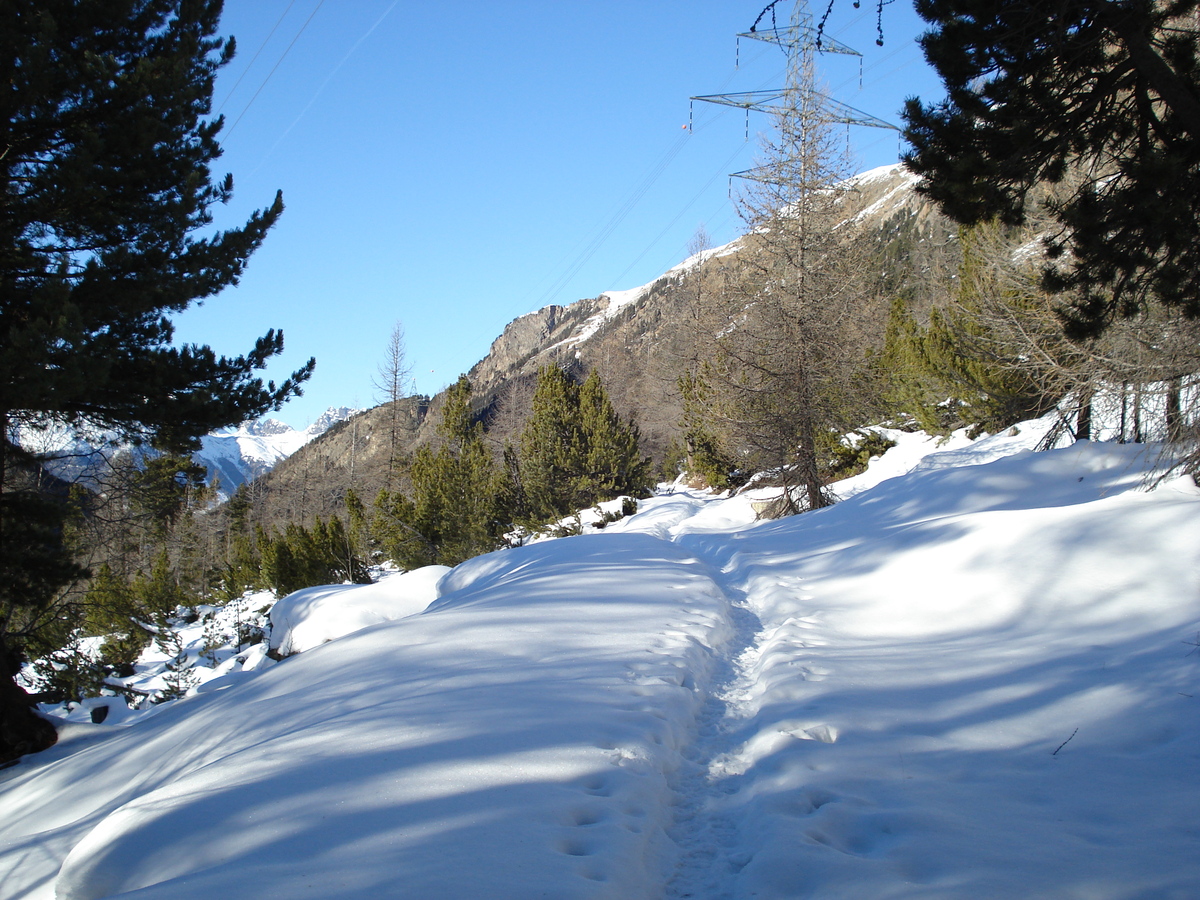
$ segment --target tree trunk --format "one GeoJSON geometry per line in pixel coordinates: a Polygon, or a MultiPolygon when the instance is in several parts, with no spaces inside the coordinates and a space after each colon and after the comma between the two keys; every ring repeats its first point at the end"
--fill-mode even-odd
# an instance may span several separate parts
{"type": "Polygon", "coordinates": [[[815,436],[815,427],[804,417],[801,429],[797,464],[800,471],[800,478],[805,490],[809,510],[817,510],[829,504],[823,490],[824,485],[821,475],[815,436]]]}
{"type": "Polygon", "coordinates": [[[1127,382],[1122,382],[1121,387],[1120,400],[1121,404],[1120,411],[1119,436],[1119,443],[1123,444],[1127,442],[1127,422],[1128,400],[1129,386],[1127,382]]]}
{"type": "Polygon", "coordinates": [[[1077,422],[1075,432],[1075,438],[1079,441],[1091,440],[1092,412],[1092,405],[1089,397],[1080,407],[1077,413],[1077,422]]]}
{"type": "Polygon", "coordinates": [[[0,642],[0,765],[13,761],[23,755],[40,751],[52,746],[57,741],[57,732],[52,724],[39,716],[32,710],[33,700],[13,679],[20,667],[11,659],[7,648],[0,642]]]}
{"type": "Polygon", "coordinates": [[[1166,404],[1166,438],[1168,442],[1176,443],[1182,439],[1183,427],[1183,421],[1181,400],[1182,388],[1182,378],[1177,376],[1169,380],[1166,404]]]}
{"type": "MultiPolygon", "coordinates": [[[[12,609],[10,600],[6,602],[7,609],[0,619],[0,765],[10,762],[25,754],[39,751],[53,745],[58,737],[53,725],[33,713],[34,700],[13,680],[21,667],[6,642],[6,634],[12,609]]],[[[7,524],[3,516],[4,508],[3,495],[8,486],[8,445],[9,419],[7,414],[0,414],[0,560],[9,554],[7,524]]]]}
{"type": "Polygon", "coordinates": [[[1134,395],[1133,438],[1133,443],[1142,443],[1144,442],[1141,420],[1142,394],[1141,383],[1135,384],[1134,395]]]}

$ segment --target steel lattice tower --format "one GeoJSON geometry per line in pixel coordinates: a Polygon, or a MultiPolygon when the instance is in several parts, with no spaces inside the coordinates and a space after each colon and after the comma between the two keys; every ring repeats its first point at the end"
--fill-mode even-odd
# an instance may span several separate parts
{"type": "MultiPolygon", "coordinates": [[[[796,109],[799,105],[820,106],[826,121],[843,124],[898,130],[897,126],[834,99],[807,86],[802,73],[811,67],[815,53],[833,53],[861,57],[859,52],[825,35],[818,36],[806,0],[795,0],[789,25],[759,30],[755,28],[737,35],[739,62],[741,38],[773,43],[781,47],[788,56],[786,85],[782,88],[695,96],[690,98],[689,130],[692,126],[692,112],[695,102],[699,101],[744,109],[746,113],[746,138],[749,138],[749,114],[751,110],[780,116],[796,109]]],[[[766,180],[757,168],[732,175],[753,180],[766,180]]]]}

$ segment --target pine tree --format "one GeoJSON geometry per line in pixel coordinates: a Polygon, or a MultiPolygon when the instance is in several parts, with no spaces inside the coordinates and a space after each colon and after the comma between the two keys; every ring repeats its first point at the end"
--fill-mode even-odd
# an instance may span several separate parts
{"type": "Polygon", "coordinates": [[[678,377],[677,385],[682,401],[681,426],[683,434],[683,469],[690,478],[700,480],[701,485],[717,490],[725,490],[729,485],[734,463],[724,448],[713,424],[713,393],[709,383],[707,367],[697,366],[695,371],[688,371],[678,377]]]}
{"type": "Polygon", "coordinates": [[[916,0],[917,12],[935,27],[920,40],[926,55],[945,83],[948,99],[928,105],[914,99],[906,104],[907,165],[925,178],[921,188],[952,218],[967,225],[998,218],[1007,225],[1022,224],[1036,204],[1036,193],[1046,182],[1066,189],[1046,206],[1058,225],[1047,242],[1058,264],[1047,269],[1043,284],[1071,301],[1061,314],[1072,337],[1096,337],[1114,321],[1160,304],[1200,317],[1200,134],[1200,0],[916,0]]]}
{"type": "Polygon", "coordinates": [[[322,580],[315,583],[337,583],[350,582],[356,584],[370,584],[371,580],[365,561],[356,551],[350,536],[342,520],[336,516],[330,516],[327,520],[317,519],[314,528],[314,541],[318,554],[319,563],[323,569],[322,580]]]}
{"type": "Polygon", "coordinates": [[[34,621],[78,573],[58,536],[65,511],[62,502],[40,490],[39,460],[14,441],[14,428],[49,422],[92,425],[169,450],[190,450],[202,433],[263,414],[295,394],[311,372],[312,361],[278,386],[254,376],[283,347],[282,334],[271,330],[243,357],[219,357],[207,346],[174,347],[170,316],[238,281],[249,258],[283,210],[280,196],[241,227],[197,238],[212,223],[211,207],[232,197],[232,177],[214,181],[209,168],[219,155],[220,118],[210,118],[214,76],[233,54],[233,42],[216,38],[221,0],[12,0],[0,10],[0,172],[5,200],[0,218],[0,761],[50,744],[54,729],[30,712],[25,694],[13,681],[29,631],[17,623],[34,621]]]}
{"type": "Polygon", "coordinates": [[[142,623],[150,619],[137,605],[133,589],[127,580],[114,572],[108,564],[104,562],[89,586],[85,602],[86,615],[83,626],[85,633],[105,637],[100,654],[101,661],[122,675],[131,674],[131,667],[144,648],[150,643],[151,634],[142,623]]]}
{"type": "Polygon", "coordinates": [[[190,598],[181,586],[173,569],[167,549],[163,549],[155,559],[149,571],[139,573],[132,584],[132,591],[137,609],[160,627],[165,627],[168,620],[180,606],[187,605],[190,598]]]}
{"type": "Polygon", "coordinates": [[[226,601],[234,601],[241,597],[245,590],[263,586],[255,536],[249,519],[253,506],[247,486],[243,483],[222,508],[225,517],[224,558],[219,572],[221,591],[226,601]]]}
{"type": "Polygon", "coordinates": [[[586,451],[579,412],[579,386],[558,366],[551,365],[540,368],[532,403],[531,416],[521,436],[520,470],[530,513],[534,521],[542,522],[558,518],[579,509],[582,498],[577,492],[576,482],[585,465],[586,451]]]}
{"type": "Polygon", "coordinates": [[[650,459],[641,455],[639,448],[640,434],[635,424],[621,421],[609,399],[597,371],[593,369],[579,389],[580,424],[585,448],[582,473],[577,484],[577,492],[589,503],[603,502],[625,494],[643,496],[650,486],[650,459]]]}
{"type": "Polygon", "coordinates": [[[371,533],[369,517],[365,507],[357,492],[351,488],[346,491],[344,502],[348,519],[347,536],[351,553],[366,564],[372,560],[374,538],[371,533]]]}
{"type": "Polygon", "coordinates": [[[183,517],[193,509],[202,506],[208,495],[205,481],[207,474],[206,467],[197,463],[189,456],[177,453],[148,456],[136,469],[131,480],[131,498],[137,517],[146,524],[150,541],[162,541],[183,517]]]}
{"type": "Polygon", "coordinates": [[[426,445],[417,450],[408,466],[411,496],[384,491],[376,501],[376,531],[380,533],[385,553],[406,569],[432,564],[452,565],[500,546],[507,519],[501,503],[505,495],[502,474],[483,441],[482,428],[470,411],[471,383],[464,375],[446,393],[437,432],[442,444],[436,451],[426,445]]]}
{"type": "MultiPolygon", "coordinates": [[[[293,551],[294,546],[299,542],[294,539],[289,541],[286,531],[284,535],[269,536],[260,528],[257,534],[257,548],[260,567],[261,579],[278,597],[282,597],[297,589],[308,586],[293,551]]],[[[299,527],[292,524],[293,529],[299,527]]]]}
{"type": "Polygon", "coordinates": [[[540,370],[532,404],[532,414],[521,437],[520,480],[531,519],[537,523],[556,519],[582,508],[626,494],[641,495],[650,487],[650,460],[641,456],[637,426],[622,422],[612,406],[598,373],[594,370],[581,386],[558,366],[545,366],[540,370]]]}
{"type": "Polygon", "coordinates": [[[932,310],[926,328],[916,325],[898,300],[891,312],[886,351],[887,364],[894,374],[893,399],[930,432],[943,432],[966,425],[991,433],[1058,407],[1076,416],[1075,436],[1087,438],[1090,399],[1108,371],[1119,381],[1121,373],[1111,370],[1112,362],[1124,354],[1114,351],[1114,341],[1130,327],[1123,321],[1101,339],[1071,341],[1065,338],[1056,315],[1054,299],[1039,288],[1035,262],[1016,250],[1024,242],[1021,235],[992,222],[960,230],[962,261],[951,300],[945,308],[932,310]]]}

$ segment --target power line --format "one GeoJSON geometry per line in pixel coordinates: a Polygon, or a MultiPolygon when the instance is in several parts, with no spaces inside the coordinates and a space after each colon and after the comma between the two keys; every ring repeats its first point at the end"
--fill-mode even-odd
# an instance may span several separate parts
{"type": "MultiPolygon", "coordinates": [[[[303,109],[279,136],[263,156],[264,163],[313,105],[328,84],[359,47],[382,23],[401,0],[394,0],[384,12],[356,41],[349,50],[336,65],[317,89],[303,109]]],[[[251,172],[252,176],[261,167],[261,163],[251,172]]]]}
{"type": "Polygon", "coordinates": [[[682,150],[688,139],[688,134],[685,130],[663,156],[647,173],[609,220],[600,229],[585,246],[580,254],[544,293],[539,301],[539,307],[545,304],[546,300],[564,287],[595,254],[607,239],[624,220],[640,200],[650,189],[670,163],[682,150]]]}
{"type": "MultiPolygon", "coordinates": [[[[567,258],[571,260],[562,272],[539,298],[538,307],[542,306],[568,283],[594,255],[662,174],[682,149],[689,135],[683,134],[677,139],[634,187],[607,222],[596,232],[575,247],[567,258]]],[[[701,115],[700,120],[690,127],[689,131],[701,130],[711,121],[716,121],[727,113],[728,109],[721,109],[709,116],[701,115]]],[[[770,51],[770,47],[764,45],[750,58],[751,63],[770,51]]],[[[736,65],[727,76],[720,88],[724,87],[738,74],[736,65]]],[[[538,288],[534,288],[525,297],[533,296],[538,288]]]]}
{"type": "Polygon", "coordinates": [[[717,178],[725,174],[728,167],[733,161],[745,148],[744,144],[737,148],[709,179],[678,212],[675,216],[626,268],[613,280],[618,284],[674,226],[679,220],[705,193],[717,178]]]}
{"type": "Polygon", "coordinates": [[[313,18],[326,0],[320,1],[298,31],[266,77],[236,119],[224,136],[226,140],[240,122],[250,107],[265,87],[313,18]]]}
{"type": "Polygon", "coordinates": [[[267,36],[262,42],[247,66],[243,70],[236,81],[223,100],[216,112],[218,116],[236,91],[241,82],[253,67],[258,58],[296,1],[291,0],[267,36]]]}

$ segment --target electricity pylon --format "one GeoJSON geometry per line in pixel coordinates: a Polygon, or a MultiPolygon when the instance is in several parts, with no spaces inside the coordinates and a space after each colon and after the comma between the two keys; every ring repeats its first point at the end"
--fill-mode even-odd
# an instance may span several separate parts
{"type": "MultiPolygon", "coordinates": [[[[786,84],[784,88],[696,96],[690,97],[689,130],[692,125],[692,110],[695,100],[743,109],[746,113],[746,139],[749,137],[749,111],[765,112],[777,117],[787,115],[799,108],[821,109],[821,118],[826,122],[898,130],[897,126],[836,100],[814,89],[803,73],[811,71],[814,54],[820,51],[862,57],[857,51],[824,35],[818,35],[806,0],[795,0],[789,25],[759,30],[755,28],[737,35],[740,55],[740,39],[744,38],[773,43],[781,47],[788,56],[786,84]]],[[[748,171],[732,173],[734,177],[770,182],[773,178],[762,166],[748,171]]]]}

